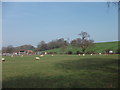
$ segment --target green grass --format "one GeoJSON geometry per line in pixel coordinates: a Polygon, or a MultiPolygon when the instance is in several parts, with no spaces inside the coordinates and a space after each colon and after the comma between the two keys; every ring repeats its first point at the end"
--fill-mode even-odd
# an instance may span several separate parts
{"type": "MultiPolygon", "coordinates": [[[[95,47],[90,49],[88,47],[87,51],[91,51],[91,50],[96,52],[97,53],[104,53],[106,49],[113,50],[115,52],[118,48],[120,45],[118,47],[118,44],[120,41],[118,42],[119,41],[115,41],[113,42],[105,42],[99,43],[95,43],[95,47]]],[[[71,52],[76,53],[77,51],[81,51],[82,50],[78,47],[72,46],[68,46],[64,49],[60,48],[56,49],[46,50],[46,52],[52,52],[63,53],[64,52],[65,53],[69,51],[73,51],[71,52]]]]}
{"type": "Polygon", "coordinates": [[[91,56],[89,55],[84,56],[70,55],[54,55],[53,57],[50,55],[46,55],[48,56],[40,57],[42,58],[38,61],[35,61],[35,56],[26,56],[22,57],[18,56],[11,58],[13,57],[6,57],[5,56],[6,60],[2,65],[3,66],[2,71],[3,84],[3,88],[114,88],[118,87],[118,55],[111,55],[107,56],[103,55],[100,56],[96,55],[91,56]]]}

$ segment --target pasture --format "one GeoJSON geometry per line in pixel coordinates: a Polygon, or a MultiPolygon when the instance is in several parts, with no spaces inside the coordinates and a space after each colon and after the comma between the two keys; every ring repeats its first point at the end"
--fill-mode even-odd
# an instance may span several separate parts
{"type": "Polygon", "coordinates": [[[12,57],[8,56],[4,56],[6,60],[6,61],[2,63],[2,77],[3,81],[2,82],[3,88],[114,88],[118,87],[118,64],[119,60],[118,59],[118,55],[107,55],[109,56],[103,55],[91,55],[93,56],[87,55],[83,56],[73,55],[53,55],[55,56],[48,55],[41,57],[40,56],[40,60],[35,60],[35,57],[37,56],[38,58],[38,55],[31,55],[32,56],[22,56],[24,57],[16,56],[12,57]]]}

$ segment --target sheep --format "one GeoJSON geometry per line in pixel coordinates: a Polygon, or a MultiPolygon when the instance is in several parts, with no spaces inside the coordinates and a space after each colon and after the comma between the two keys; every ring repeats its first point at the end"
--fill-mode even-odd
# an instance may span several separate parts
{"type": "Polygon", "coordinates": [[[85,54],[82,55],[85,56],[85,54]]]}
{"type": "Polygon", "coordinates": [[[42,57],[45,55],[42,55],[44,54],[40,55],[42,57]]]}
{"type": "Polygon", "coordinates": [[[92,56],[94,54],[89,54],[92,56]]]}
{"type": "Polygon", "coordinates": [[[114,51],[109,51],[110,54],[114,53],[112,52],[114,51]]]}
{"type": "Polygon", "coordinates": [[[5,58],[0,59],[3,61],[5,61],[5,58]]]}
{"type": "Polygon", "coordinates": [[[23,57],[23,55],[20,56],[23,57]]]}
{"type": "Polygon", "coordinates": [[[54,54],[50,55],[53,56],[53,55],[54,54]]]}
{"type": "Polygon", "coordinates": [[[79,56],[81,55],[79,54],[78,54],[79,56]]]}
{"type": "Polygon", "coordinates": [[[47,53],[48,52],[45,52],[45,56],[47,53]]]}
{"type": "Polygon", "coordinates": [[[36,61],[37,60],[41,59],[39,57],[35,57],[36,61]]]}
{"type": "Polygon", "coordinates": [[[98,54],[101,55],[101,53],[98,54]]]}

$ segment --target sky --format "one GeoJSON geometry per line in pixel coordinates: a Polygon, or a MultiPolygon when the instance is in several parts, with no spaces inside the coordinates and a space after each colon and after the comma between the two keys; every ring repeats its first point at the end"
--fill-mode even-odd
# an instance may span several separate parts
{"type": "Polygon", "coordinates": [[[94,40],[96,42],[102,42],[117,41],[118,39],[118,11],[117,7],[113,6],[112,4],[110,8],[108,8],[106,2],[3,2],[2,5],[2,42],[3,46],[13,45],[14,46],[18,46],[28,44],[30,44],[36,47],[38,43],[43,40],[46,42],[49,42],[56,39],[63,38],[64,38],[66,41],[69,37],[70,41],[74,39],[79,38],[78,34],[82,31],[88,32],[90,34],[90,38],[94,40]]]}

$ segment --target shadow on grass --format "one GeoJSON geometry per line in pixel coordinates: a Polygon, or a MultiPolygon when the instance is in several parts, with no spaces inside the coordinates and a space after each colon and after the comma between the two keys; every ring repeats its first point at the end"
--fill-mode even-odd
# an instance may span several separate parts
{"type": "Polygon", "coordinates": [[[92,59],[83,59],[71,61],[66,61],[59,63],[58,62],[55,66],[56,70],[60,70],[59,69],[63,71],[61,75],[52,75],[50,76],[46,75],[42,75],[38,73],[34,74],[35,75],[22,76],[12,77],[3,81],[3,88],[111,88],[118,87],[117,82],[118,78],[117,77],[117,69],[113,67],[117,67],[118,61],[117,59],[103,59],[96,58],[92,59]],[[69,69],[71,71],[70,74],[68,73],[69,69]],[[82,72],[79,70],[83,70],[82,72]],[[106,71],[105,72],[105,73],[102,72],[106,71]],[[100,72],[95,72],[98,71],[100,72]],[[112,67],[110,67],[111,65],[112,67]],[[76,72],[78,73],[75,73],[76,72]]]}
{"type": "Polygon", "coordinates": [[[25,76],[10,78],[9,80],[3,81],[3,86],[1,87],[6,88],[113,88],[118,87],[117,82],[115,82],[116,78],[115,80],[109,76],[103,77],[99,79],[98,77],[89,77],[91,76],[89,73],[88,75],[82,76],[77,75],[69,76],[70,75],[62,76],[44,76],[40,75],[39,77],[34,75],[29,77],[23,77],[25,76]]]}
{"type": "Polygon", "coordinates": [[[118,66],[119,60],[118,59],[104,58],[105,59],[101,58],[97,58],[91,59],[88,58],[84,59],[77,60],[67,61],[69,60],[61,62],[56,64],[56,68],[57,66],[60,70],[61,69],[65,71],[70,70],[91,70],[89,71],[98,70],[105,71],[106,73],[106,71],[114,73],[118,73],[119,69],[118,71],[118,66]]]}
{"type": "Polygon", "coordinates": [[[88,84],[89,81],[91,81],[85,78],[77,79],[79,78],[75,79],[74,77],[68,76],[42,76],[38,77],[37,75],[37,78],[34,74],[34,76],[28,77],[24,77],[24,76],[12,78],[8,80],[4,81],[3,82],[3,88],[83,88],[98,87],[102,87],[106,86],[104,84],[96,86],[95,83],[95,82],[88,84]]]}

